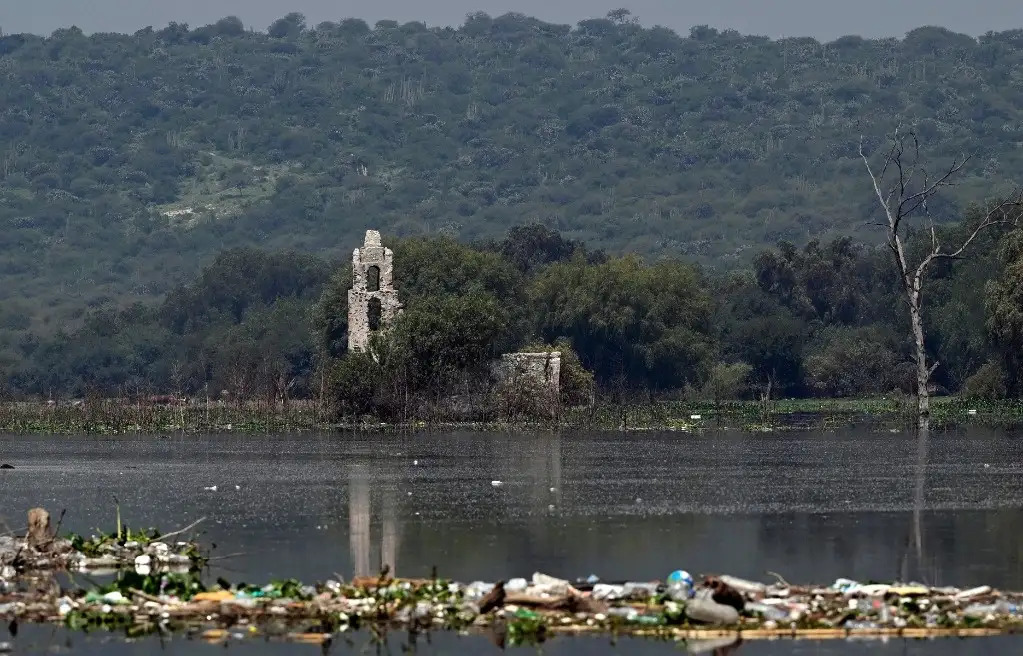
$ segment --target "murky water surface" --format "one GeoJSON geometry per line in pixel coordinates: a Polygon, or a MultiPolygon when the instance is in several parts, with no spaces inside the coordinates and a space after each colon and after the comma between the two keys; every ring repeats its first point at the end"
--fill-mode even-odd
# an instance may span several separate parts
{"type": "MultiPolygon", "coordinates": [[[[862,579],[915,579],[937,584],[980,584],[1023,589],[1023,436],[982,430],[933,434],[925,445],[909,434],[850,431],[794,434],[561,434],[439,433],[408,436],[373,435],[49,438],[0,437],[0,460],[16,467],[0,472],[0,518],[13,528],[22,526],[25,510],[38,504],[65,514],[64,528],[82,532],[113,526],[116,498],[128,525],[172,530],[203,517],[204,540],[216,543],[214,574],[251,582],[287,577],[314,580],[376,571],[381,562],[390,562],[401,576],[426,576],[434,565],[443,576],[461,580],[506,578],[540,571],[570,579],[595,573],[606,579],[659,579],[675,568],[761,578],[770,570],[792,581],[827,583],[842,575],[862,579]]],[[[989,653],[1018,650],[1023,641],[1001,640],[843,643],[743,643],[736,654],[989,653]]],[[[23,628],[15,641],[19,653],[136,654],[161,649],[171,654],[212,653],[223,649],[181,639],[128,644],[106,636],[83,636],[41,627],[23,628]]],[[[543,647],[546,654],[675,654],[677,646],[640,641],[558,638],[543,647]]],[[[487,640],[437,636],[415,648],[424,653],[498,653],[487,640]]],[[[245,642],[229,648],[249,654],[319,653],[319,648],[245,642]]],[[[353,646],[335,644],[332,651],[361,651],[366,646],[355,637],[353,646]]],[[[403,654],[402,639],[396,636],[388,650],[403,654]]]]}

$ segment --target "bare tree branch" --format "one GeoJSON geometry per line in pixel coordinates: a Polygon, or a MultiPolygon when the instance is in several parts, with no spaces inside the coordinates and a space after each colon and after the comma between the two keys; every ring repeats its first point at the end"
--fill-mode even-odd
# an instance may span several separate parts
{"type": "Polygon", "coordinates": [[[1023,206],[1023,198],[1017,192],[1013,197],[999,203],[996,207],[989,211],[985,217],[962,243],[958,249],[951,253],[940,253],[936,248],[933,254],[935,259],[940,258],[956,259],[960,257],[981,232],[995,225],[1017,224],[1020,218],[1020,210],[1023,206]],[[1017,210],[1012,216],[1006,214],[1009,207],[1017,210]]]}
{"type": "Polygon", "coordinates": [[[1018,191],[993,206],[954,251],[943,247],[933,220],[929,221],[930,249],[915,266],[911,267],[907,258],[903,235],[905,221],[921,213],[929,217],[928,202],[946,188],[952,187],[972,158],[968,155],[959,155],[934,179],[921,164],[920,144],[914,132],[902,135],[897,127],[892,137],[891,145],[885,153],[879,172],[875,172],[865,151],[861,135],[859,152],[871,181],[876,196],[886,218],[887,244],[893,255],[903,287],[911,321],[917,377],[918,416],[923,427],[929,416],[929,381],[939,364],[936,360],[928,365],[925,344],[925,330],[923,312],[923,283],[928,267],[937,259],[959,259],[982,232],[998,224],[1015,224],[1020,220],[1023,206],[1023,193],[1018,191]],[[889,183],[887,179],[890,171],[894,180],[889,183]]]}

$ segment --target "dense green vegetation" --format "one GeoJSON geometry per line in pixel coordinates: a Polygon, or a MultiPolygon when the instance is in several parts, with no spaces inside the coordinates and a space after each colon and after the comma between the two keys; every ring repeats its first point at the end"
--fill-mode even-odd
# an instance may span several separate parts
{"type": "MultiPolygon", "coordinates": [[[[978,40],[937,28],[919,28],[902,39],[774,40],[697,27],[687,36],[639,26],[625,11],[570,26],[548,24],[520,15],[472,15],[457,29],[346,20],[311,27],[293,13],[262,32],[248,31],[233,17],[196,29],[177,24],[127,35],[60,30],[49,37],[0,35],[0,393],[21,396],[184,394],[253,399],[323,398],[344,412],[401,413],[412,391],[429,407],[482,379],[496,354],[528,345],[561,343],[578,357],[576,395],[593,374],[599,392],[617,398],[653,394],[712,399],[873,395],[909,390],[912,370],[900,289],[886,252],[877,249],[876,202],[858,155],[859,138],[871,153],[896,123],[914,129],[935,165],[962,151],[976,154],[966,178],[926,208],[944,232],[956,233],[972,202],[999,196],[1021,161],[1023,30],[991,33],[978,40]],[[376,360],[345,357],[347,255],[366,227],[384,228],[396,253],[397,281],[407,308],[376,360]]],[[[933,380],[940,389],[994,397],[1021,394],[1023,240],[1016,232],[993,231],[973,245],[977,258],[935,265],[927,288],[928,350],[940,363],[933,380]]]]}
{"type": "MultiPolygon", "coordinates": [[[[785,242],[756,256],[749,270],[713,275],[681,260],[642,261],[634,255],[609,257],[537,224],[515,227],[504,239],[466,245],[447,237],[384,238],[395,252],[395,280],[406,309],[374,347],[375,356],[347,353],[347,290],[351,283],[351,264],[291,252],[233,249],[222,252],[190,282],[173,289],[159,305],[89,311],[80,329],[24,340],[5,379],[7,392],[20,396],[100,395],[139,399],[155,394],[190,395],[209,400],[262,400],[272,407],[299,399],[316,400],[314,423],[325,408],[347,418],[369,413],[389,420],[463,416],[494,420],[492,362],[503,352],[555,344],[567,354],[562,377],[565,408],[588,400],[595,389],[599,403],[637,403],[654,398],[712,402],[783,397],[901,397],[914,391],[911,339],[894,269],[885,250],[855,245],[848,237],[798,248],[785,242]]],[[[1018,395],[1023,316],[1018,298],[1021,231],[1004,229],[984,234],[975,258],[936,264],[928,286],[929,353],[941,363],[934,376],[936,390],[992,399],[1018,395]]],[[[152,411],[138,408],[117,421],[130,424],[152,411]]],[[[199,420],[232,423],[219,408],[213,417],[199,420]]],[[[942,236],[953,240],[960,226],[949,226],[942,236]]]]}
{"type": "Polygon", "coordinates": [[[458,30],[382,21],[373,26],[352,19],[310,26],[294,13],[255,33],[231,17],[197,29],[178,24],[126,34],[85,35],[71,27],[46,37],[18,34],[0,36],[0,351],[7,357],[26,333],[45,334],[79,326],[87,310],[158,297],[189,279],[221,249],[248,246],[339,254],[370,224],[396,235],[449,235],[465,241],[503,235],[510,226],[535,219],[597,249],[693,259],[722,270],[745,263],[764,245],[846,235],[870,241],[874,205],[855,150],[861,134],[873,149],[896,122],[915,127],[936,156],[966,151],[978,154],[970,179],[931,214],[953,220],[967,201],[996,195],[1004,173],[1020,168],[1022,31],[1014,30],[972,38],[936,28],[915,29],[903,39],[865,40],[852,35],[824,45],[810,38],[769,39],[700,27],[687,35],[636,25],[625,11],[608,17],[555,26],[519,14],[470,16],[458,30]]]}

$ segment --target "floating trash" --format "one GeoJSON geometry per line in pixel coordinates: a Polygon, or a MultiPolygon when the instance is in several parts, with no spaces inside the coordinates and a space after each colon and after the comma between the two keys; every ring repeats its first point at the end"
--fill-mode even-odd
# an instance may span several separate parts
{"type": "Polygon", "coordinates": [[[173,546],[167,543],[167,539],[195,528],[203,519],[175,532],[162,535],[157,530],[137,531],[120,526],[113,533],[87,536],[73,534],[63,537],[56,536],[51,528],[49,514],[43,508],[29,510],[28,533],[23,536],[0,536],[0,591],[4,581],[22,576],[56,571],[101,572],[133,569],[142,574],[167,571],[185,572],[203,565],[207,560],[198,545],[192,542],[175,542],[173,546]]]}
{"type": "Polygon", "coordinates": [[[392,577],[387,567],[377,576],[309,585],[292,579],[259,585],[205,582],[194,567],[175,574],[157,567],[198,550],[191,542],[170,542],[169,537],[120,531],[118,537],[56,539],[38,543],[39,535],[0,539],[0,619],[9,622],[61,623],[72,629],[116,628],[138,636],[148,632],[187,632],[212,642],[258,637],[319,644],[340,633],[371,625],[374,630],[488,632],[501,626],[512,643],[541,641],[550,635],[603,632],[684,640],[752,639],[790,637],[826,639],[875,637],[982,636],[1023,631],[1023,593],[1002,592],[986,585],[963,588],[926,586],[915,582],[863,583],[845,577],[825,586],[789,584],[779,576],[771,584],[727,575],[703,576],[698,583],[684,568],[673,571],[661,581],[603,581],[596,574],[574,582],[539,572],[494,583],[477,581],[466,584],[437,578],[405,579],[392,577]],[[124,566],[111,582],[83,588],[27,585],[45,559],[50,568],[93,557],[85,552],[98,553],[124,566]],[[35,570],[25,567],[26,560],[36,562],[35,570]]]}

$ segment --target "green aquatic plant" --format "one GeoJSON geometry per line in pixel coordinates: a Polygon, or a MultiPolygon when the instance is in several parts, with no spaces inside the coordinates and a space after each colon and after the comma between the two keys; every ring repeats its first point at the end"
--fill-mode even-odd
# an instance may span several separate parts
{"type": "MultiPolygon", "coordinates": [[[[104,555],[110,549],[114,547],[123,547],[131,542],[143,547],[160,539],[161,535],[159,531],[155,529],[133,530],[129,527],[122,527],[118,513],[118,524],[116,530],[110,534],[95,528],[96,533],[88,537],[73,532],[67,535],[73,549],[89,557],[98,557],[104,555]]],[[[198,555],[198,548],[191,544],[189,549],[198,555]]]]}
{"type": "Polygon", "coordinates": [[[118,592],[127,597],[136,591],[155,596],[166,595],[187,601],[199,593],[208,591],[198,572],[194,571],[182,574],[172,573],[151,574],[145,575],[129,570],[120,572],[113,581],[97,587],[94,592],[99,596],[112,592],[118,592]]]}
{"type": "Polygon", "coordinates": [[[248,597],[255,598],[309,600],[314,596],[308,592],[307,586],[295,579],[275,580],[263,586],[241,583],[233,587],[225,579],[219,578],[218,585],[221,589],[234,591],[248,597]]]}
{"type": "Polygon", "coordinates": [[[508,643],[514,646],[529,645],[537,645],[545,641],[547,630],[547,626],[543,616],[533,611],[525,609],[520,609],[508,620],[507,627],[508,643]]]}

